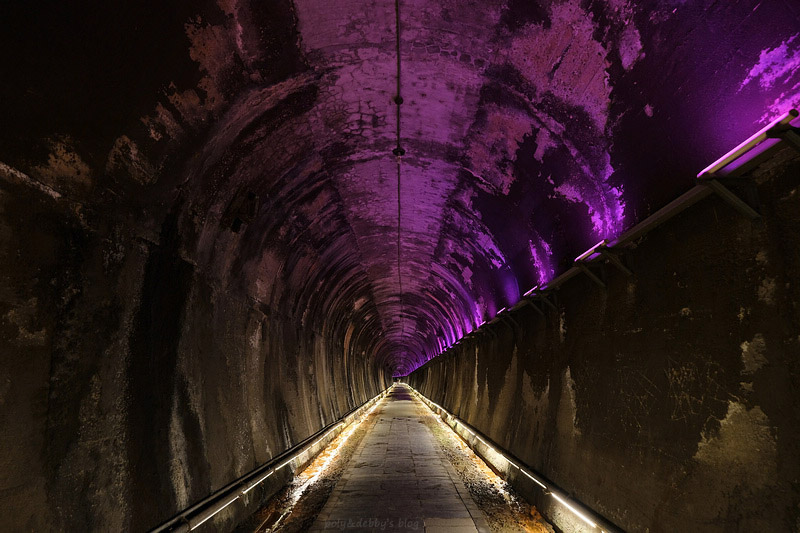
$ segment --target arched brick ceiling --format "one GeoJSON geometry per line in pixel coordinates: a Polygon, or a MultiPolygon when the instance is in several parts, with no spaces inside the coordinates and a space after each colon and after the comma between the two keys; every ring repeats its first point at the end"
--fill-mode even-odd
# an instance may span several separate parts
{"type": "Polygon", "coordinates": [[[296,317],[304,327],[372,340],[372,353],[362,353],[398,375],[411,371],[539,282],[545,282],[596,241],[614,236],[689,186],[694,173],[775,115],[800,102],[800,46],[798,8],[791,2],[723,2],[674,0],[452,1],[405,0],[257,2],[221,0],[201,4],[175,3],[156,9],[52,6],[41,14],[21,5],[8,12],[2,57],[9,73],[0,84],[6,130],[0,142],[0,158],[72,197],[100,198],[106,192],[178,205],[186,257],[225,285],[274,312],[296,317]],[[397,158],[397,7],[400,25],[400,142],[406,154],[397,158]]]}

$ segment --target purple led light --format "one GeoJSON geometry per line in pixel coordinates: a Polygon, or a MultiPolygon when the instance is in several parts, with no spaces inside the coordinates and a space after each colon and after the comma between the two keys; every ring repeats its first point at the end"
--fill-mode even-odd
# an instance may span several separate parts
{"type": "Polygon", "coordinates": [[[575,262],[579,262],[584,260],[596,253],[597,249],[607,245],[608,240],[604,239],[597,243],[585,252],[574,259],[575,262]]]}

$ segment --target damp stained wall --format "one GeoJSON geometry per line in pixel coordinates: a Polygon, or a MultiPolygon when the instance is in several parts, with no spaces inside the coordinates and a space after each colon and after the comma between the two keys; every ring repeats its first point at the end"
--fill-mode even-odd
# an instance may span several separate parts
{"type": "MultiPolygon", "coordinates": [[[[795,531],[800,523],[797,461],[800,413],[797,404],[800,345],[798,333],[798,244],[800,237],[797,155],[786,152],[795,162],[767,165],[746,179],[758,183],[758,196],[764,218],[753,223],[716,197],[706,199],[650,233],[622,256],[635,275],[628,277],[609,263],[602,272],[608,287],[604,291],[585,276],[571,279],[555,293],[556,311],[544,308],[544,317],[525,307],[414,371],[406,378],[413,387],[475,428],[562,489],[627,532],[795,531]]],[[[541,512],[565,531],[591,531],[532,482],[511,468],[512,482],[536,504],[541,512]]]]}
{"type": "MultiPolygon", "coordinates": [[[[603,237],[614,236],[690,187],[694,173],[778,114],[800,102],[798,10],[792,2],[590,1],[400,2],[401,93],[400,140],[407,154],[396,160],[397,13],[393,2],[220,0],[92,6],[74,2],[45,6],[19,1],[5,3],[0,14],[0,370],[0,421],[4,455],[0,475],[4,513],[0,525],[10,529],[146,529],[305,437],[384,388],[390,378],[416,369],[537,283],[550,279],[577,255],[603,237]]],[[[232,509],[218,519],[222,530],[234,522],[232,509]]]]}

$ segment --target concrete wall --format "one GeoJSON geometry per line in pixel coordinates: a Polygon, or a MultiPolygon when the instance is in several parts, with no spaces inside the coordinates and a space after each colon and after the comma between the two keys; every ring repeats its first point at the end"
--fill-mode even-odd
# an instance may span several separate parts
{"type": "MultiPolygon", "coordinates": [[[[5,182],[0,190],[0,262],[2,269],[0,308],[0,487],[0,529],[7,531],[142,531],[150,528],[322,428],[385,388],[383,374],[362,356],[363,340],[346,341],[347,318],[332,316],[319,324],[305,324],[287,308],[260,302],[236,284],[240,271],[196,262],[186,215],[177,201],[167,210],[154,203],[139,207],[80,203],[5,182]]],[[[215,526],[228,530],[243,510],[239,502],[219,515],[215,526]]],[[[269,486],[249,493],[250,511],[269,490],[269,486]]],[[[288,277],[276,276],[274,287],[292,288],[288,277]]],[[[273,486],[285,481],[276,475],[273,486]]]]}
{"type": "MultiPolygon", "coordinates": [[[[460,417],[565,490],[627,531],[642,532],[797,531],[800,526],[800,462],[800,410],[798,403],[800,332],[797,306],[800,301],[800,192],[797,179],[800,163],[774,163],[756,173],[763,220],[752,223],[715,197],[703,201],[643,238],[624,258],[636,275],[630,279],[607,265],[605,292],[584,276],[569,281],[557,293],[558,312],[549,311],[544,319],[528,307],[512,315],[519,327],[507,320],[489,327],[488,332],[452,349],[411,374],[407,381],[422,393],[460,417]]],[[[521,484],[531,496],[537,492],[521,484]]]]}

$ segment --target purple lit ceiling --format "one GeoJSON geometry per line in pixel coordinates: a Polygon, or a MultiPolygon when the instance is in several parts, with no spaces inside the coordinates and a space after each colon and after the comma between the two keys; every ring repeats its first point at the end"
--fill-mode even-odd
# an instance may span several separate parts
{"type": "Polygon", "coordinates": [[[614,236],[688,188],[696,172],[777,115],[800,103],[800,6],[792,1],[524,1],[400,1],[400,142],[406,155],[392,155],[397,143],[396,5],[393,0],[261,2],[221,0],[198,7],[187,2],[153,10],[137,7],[100,12],[62,6],[42,15],[21,6],[5,22],[17,29],[3,37],[4,78],[0,83],[5,130],[0,141],[0,159],[74,194],[106,187],[119,193],[138,188],[160,195],[179,187],[187,251],[197,264],[258,302],[320,331],[333,319],[347,324],[347,334],[374,338],[371,357],[398,375],[409,372],[504,307],[516,303],[521,293],[564,269],[571,259],[601,239],[614,236]]]}

